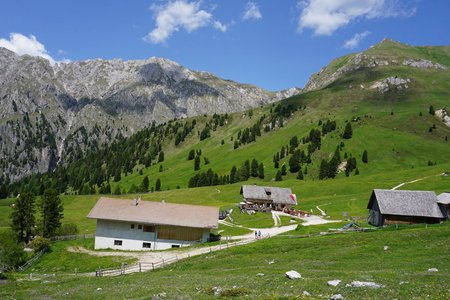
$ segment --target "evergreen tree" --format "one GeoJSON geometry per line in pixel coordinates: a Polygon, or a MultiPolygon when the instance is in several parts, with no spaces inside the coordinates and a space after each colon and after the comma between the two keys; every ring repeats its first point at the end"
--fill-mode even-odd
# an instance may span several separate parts
{"type": "Polygon", "coordinates": [[[196,171],[200,169],[200,156],[196,156],[194,160],[194,171],[196,171]]]}
{"type": "Polygon", "coordinates": [[[161,182],[159,178],[158,178],[155,183],[155,191],[161,191],[161,182]]]}
{"type": "Polygon", "coordinates": [[[32,235],[32,230],[35,224],[35,196],[30,193],[21,193],[16,199],[13,208],[11,216],[11,222],[12,220],[11,228],[16,232],[19,242],[23,242],[28,243],[32,235]]]}
{"type": "Polygon", "coordinates": [[[242,166],[240,172],[240,181],[244,181],[248,180],[248,179],[250,175],[250,164],[249,160],[246,160],[242,166]]]}
{"type": "Polygon", "coordinates": [[[284,177],[287,173],[286,170],[286,166],[287,165],[283,164],[281,169],[281,173],[284,177]]]}
{"type": "Polygon", "coordinates": [[[121,179],[121,169],[119,168],[117,168],[114,175],[114,182],[119,182],[121,179]]]}
{"type": "Polygon", "coordinates": [[[0,187],[0,199],[4,199],[8,197],[8,192],[6,184],[2,184],[0,187]]]}
{"type": "Polygon", "coordinates": [[[139,191],[140,190],[142,192],[148,192],[149,186],[149,180],[148,176],[145,176],[142,181],[140,187],[139,191]]]}
{"type": "Polygon", "coordinates": [[[362,156],[362,160],[364,163],[368,163],[368,155],[367,150],[364,150],[362,156]]]}
{"type": "Polygon", "coordinates": [[[162,163],[159,168],[159,172],[163,172],[164,169],[162,163]]]}
{"type": "Polygon", "coordinates": [[[345,127],[344,132],[342,137],[345,139],[350,139],[352,136],[352,127],[350,122],[348,122],[345,127]]]}
{"type": "Polygon", "coordinates": [[[162,151],[160,151],[158,159],[158,162],[163,162],[164,160],[164,152],[162,151]]]}
{"type": "Polygon", "coordinates": [[[186,159],[191,160],[195,158],[195,150],[193,149],[189,151],[188,158],[186,159]]]}
{"type": "Polygon", "coordinates": [[[251,163],[250,174],[253,177],[258,177],[258,163],[256,159],[252,159],[251,163]]]}
{"type": "Polygon", "coordinates": [[[355,175],[359,175],[359,171],[357,167],[355,170],[355,175]]]}
{"type": "Polygon", "coordinates": [[[234,165],[231,169],[230,174],[230,183],[234,183],[238,182],[238,178],[239,178],[238,174],[237,169],[234,165]]]}
{"type": "Polygon", "coordinates": [[[429,112],[431,115],[435,115],[435,110],[432,104],[431,106],[430,104],[429,108],[429,112]]]}
{"type": "Polygon", "coordinates": [[[234,149],[237,149],[239,146],[238,142],[239,141],[235,140],[234,145],[234,149]]]}
{"type": "Polygon", "coordinates": [[[291,152],[293,152],[298,146],[298,138],[297,136],[293,136],[290,141],[291,152]]]}
{"type": "Polygon", "coordinates": [[[304,179],[304,176],[302,170],[300,169],[297,176],[297,179],[302,180],[304,179]]]}
{"type": "Polygon", "coordinates": [[[278,170],[275,177],[275,181],[282,181],[282,175],[280,170],[278,170]]]}
{"type": "Polygon", "coordinates": [[[291,173],[295,173],[299,171],[300,167],[300,159],[301,153],[297,148],[291,156],[288,163],[289,163],[289,169],[291,173]]]}
{"type": "Polygon", "coordinates": [[[44,194],[41,198],[40,204],[40,208],[42,223],[42,236],[48,238],[55,235],[56,231],[61,225],[61,220],[63,217],[63,206],[61,200],[57,191],[53,189],[46,189],[44,194]]]}
{"type": "Polygon", "coordinates": [[[327,178],[328,170],[328,164],[326,160],[324,159],[322,159],[319,170],[319,179],[323,179],[327,178]]]}
{"type": "Polygon", "coordinates": [[[265,175],[264,174],[264,164],[262,163],[260,163],[258,167],[258,176],[260,179],[264,179],[265,175]]]}

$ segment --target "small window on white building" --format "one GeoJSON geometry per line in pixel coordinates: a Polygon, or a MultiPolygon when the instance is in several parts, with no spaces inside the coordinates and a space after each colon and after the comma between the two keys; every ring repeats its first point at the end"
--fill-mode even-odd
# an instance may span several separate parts
{"type": "Polygon", "coordinates": [[[171,248],[180,248],[180,245],[177,245],[173,244],[172,243],[171,248]]]}
{"type": "Polygon", "coordinates": [[[138,227],[138,229],[142,229],[142,225],[139,224],[138,227]]]}
{"type": "Polygon", "coordinates": [[[143,231],[146,232],[155,232],[155,226],[149,225],[143,225],[143,231]]]}
{"type": "Polygon", "coordinates": [[[135,228],[135,224],[131,224],[131,229],[134,229],[135,228]]]}
{"type": "Polygon", "coordinates": [[[145,248],[151,248],[151,243],[145,242],[144,242],[142,247],[145,248]]]}
{"type": "Polygon", "coordinates": [[[117,246],[122,246],[122,240],[114,240],[114,245],[117,246]]]}

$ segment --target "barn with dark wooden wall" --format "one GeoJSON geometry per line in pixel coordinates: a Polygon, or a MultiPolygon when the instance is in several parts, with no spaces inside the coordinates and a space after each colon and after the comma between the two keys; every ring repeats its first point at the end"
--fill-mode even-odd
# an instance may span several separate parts
{"type": "Polygon", "coordinates": [[[444,217],[439,206],[438,206],[436,194],[431,191],[417,191],[395,190],[387,190],[375,189],[373,191],[368,204],[369,213],[368,222],[375,226],[382,226],[388,224],[411,223],[438,223],[445,218],[444,217]]]}

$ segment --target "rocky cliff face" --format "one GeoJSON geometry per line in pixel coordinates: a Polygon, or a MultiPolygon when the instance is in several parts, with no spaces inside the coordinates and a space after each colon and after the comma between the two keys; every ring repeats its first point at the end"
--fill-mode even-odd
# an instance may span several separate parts
{"type": "Polygon", "coordinates": [[[92,60],[52,65],[45,59],[28,56],[19,56],[8,50],[0,47],[0,175],[11,180],[16,180],[31,173],[51,170],[68,155],[75,158],[88,148],[95,149],[114,140],[117,135],[127,136],[153,122],[160,123],[176,118],[181,118],[204,114],[235,112],[270,103],[300,93],[299,88],[273,93],[254,86],[221,79],[209,73],[190,70],[170,60],[159,58],[132,61],[112,60],[92,60]]]}

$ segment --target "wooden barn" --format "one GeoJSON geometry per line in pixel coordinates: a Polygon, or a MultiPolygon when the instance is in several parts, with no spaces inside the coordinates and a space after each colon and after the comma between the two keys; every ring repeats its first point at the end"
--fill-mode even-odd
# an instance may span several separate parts
{"type": "Polygon", "coordinates": [[[437,196],[437,202],[439,206],[444,217],[445,218],[449,219],[450,217],[450,192],[445,192],[437,196]]]}
{"type": "Polygon", "coordinates": [[[382,226],[386,224],[413,223],[439,223],[444,217],[438,205],[436,194],[430,191],[417,191],[395,190],[387,190],[375,189],[373,191],[368,204],[369,213],[368,222],[375,226],[382,226]]]}
{"type": "Polygon", "coordinates": [[[218,220],[219,212],[217,207],[175,204],[161,202],[115,199],[101,197],[90,212],[88,218],[97,220],[95,240],[95,249],[147,250],[159,250],[186,246],[207,241],[210,235],[210,229],[218,227],[218,220]]]}
{"type": "Polygon", "coordinates": [[[282,210],[285,208],[290,208],[293,206],[297,205],[297,201],[296,197],[289,188],[267,187],[252,185],[242,185],[240,192],[243,196],[246,208],[261,211],[278,210],[282,210]]]}

